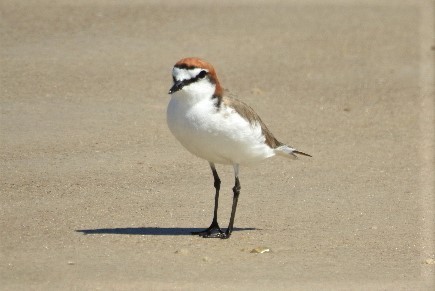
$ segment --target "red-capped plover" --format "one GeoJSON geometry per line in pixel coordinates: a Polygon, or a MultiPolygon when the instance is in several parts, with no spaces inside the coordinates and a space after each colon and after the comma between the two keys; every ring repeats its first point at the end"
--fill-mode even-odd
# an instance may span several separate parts
{"type": "Polygon", "coordinates": [[[239,165],[251,164],[273,156],[278,155],[292,158],[296,158],[296,154],[307,156],[311,156],[281,142],[276,139],[253,109],[239,100],[225,95],[217,77],[215,70],[211,64],[199,58],[184,58],[177,62],[172,70],[173,84],[169,91],[171,98],[167,110],[167,122],[170,130],[182,145],[191,153],[209,162],[214,179],[215,195],[215,202],[213,219],[210,227],[202,231],[192,233],[205,237],[229,238],[233,230],[235,214],[240,191],[239,172],[239,165]],[[219,192],[221,183],[214,164],[229,164],[234,166],[235,181],[232,210],[228,227],[224,233],[220,228],[217,219],[219,192]]]}

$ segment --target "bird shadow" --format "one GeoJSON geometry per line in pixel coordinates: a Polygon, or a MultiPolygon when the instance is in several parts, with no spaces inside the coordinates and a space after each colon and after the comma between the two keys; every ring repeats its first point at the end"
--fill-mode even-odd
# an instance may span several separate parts
{"type": "MultiPolygon", "coordinates": [[[[165,236],[169,236],[192,235],[191,232],[196,232],[204,230],[203,228],[191,228],[173,227],[169,228],[161,227],[130,227],[126,228],[108,228],[90,229],[74,230],[77,232],[83,233],[84,235],[101,234],[107,234],[130,235],[149,235],[158,236],[160,235],[165,236]]],[[[256,230],[256,228],[234,228],[233,231],[241,231],[256,230]]]]}

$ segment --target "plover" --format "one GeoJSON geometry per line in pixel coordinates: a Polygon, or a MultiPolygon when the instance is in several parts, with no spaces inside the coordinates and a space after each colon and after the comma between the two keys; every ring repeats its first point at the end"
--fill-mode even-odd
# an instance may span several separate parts
{"type": "Polygon", "coordinates": [[[216,72],[212,65],[201,59],[192,57],[182,59],[176,63],[172,70],[173,84],[169,91],[171,98],[167,110],[167,121],[169,129],[177,139],[188,151],[197,156],[208,161],[214,178],[215,196],[215,202],[213,219],[210,227],[202,231],[191,233],[205,237],[215,237],[225,239],[230,237],[233,229],[236,210],[241,187],[239,179],[239,165],[252,164],[276,155],[294,158],[298,155],[311,156],[281,142],[277,140],[253,109],[238,99],[226,96],[217,77],[216,72]],[[217,218],[220,186],[221,181],[216,170],[215,164],[224,164],[233,165],[235,178],[235,184],[233,188],[233,202],[229,225],[225,232],[220,229],[217,218]]]}

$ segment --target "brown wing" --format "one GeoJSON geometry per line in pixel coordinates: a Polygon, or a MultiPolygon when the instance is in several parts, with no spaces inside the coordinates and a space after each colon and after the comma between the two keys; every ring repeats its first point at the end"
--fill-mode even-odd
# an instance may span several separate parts
{"type": "Polygon", "coordinates": [[[284,145],[276,139],[256,112],[248,105],[238,99],[227,96],[222,96],[222,103],[235,109],[236,112],[238,113],[252,125],[260,124],[262,132],[265,137],[266,144],[272,148],[275,148],[279,146],[284,145]]]}

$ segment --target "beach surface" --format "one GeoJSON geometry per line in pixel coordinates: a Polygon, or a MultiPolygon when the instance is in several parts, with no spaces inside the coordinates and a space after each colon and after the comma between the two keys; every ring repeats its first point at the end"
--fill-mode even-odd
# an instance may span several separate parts
{"type": "MultiPolygon", "coordinates": [[[[266,290],[435,290],[434,220],[434,5],[433,1],[219,1],[47,1],[22,1],[1,0],[0,8],[0,290],[266,290]],[[213,64],[224,88],[254,108],[278,139],[314,156],[291,160],[275,156],[257,165],[240,169],[241,193],[232,237],[226,240],[195,237],[189,233],[208,227],[212,219],[214,198],[213,178],[207,162],[188,153],[167,130],[166,112],[172,80],[171,68],[180,58],[198,56],[213,64]],[[254,253],[260,247],[270,252],[254,253]]],[[[230,216],[234,178],[232,166],[216,166],[222,181],[218,223],[225,228],[230,216]]]]}

